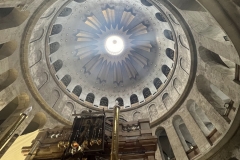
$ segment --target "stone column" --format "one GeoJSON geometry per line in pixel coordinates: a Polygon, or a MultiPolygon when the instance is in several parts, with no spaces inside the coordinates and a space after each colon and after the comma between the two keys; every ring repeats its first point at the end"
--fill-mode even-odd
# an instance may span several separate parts
{"type": "Polygon", "coordinates": [[[95,97],[93,105],[100,106],[100,103],[101,97],[100,97],[97,95],[95,95],[95,97]]]}
{"type": "Polygon", "coordinates": [[[149,86],[149,88],[152,94],[156,93],[157,91],[157,90],[153,83],[152,82],[149,86]]]}
{"type": "Polygon", "coordinates": [[[79,99],[82,101],[85,101],[87,95],[86,94],[85,95],[83,91],[80,95],[79,99]]]}

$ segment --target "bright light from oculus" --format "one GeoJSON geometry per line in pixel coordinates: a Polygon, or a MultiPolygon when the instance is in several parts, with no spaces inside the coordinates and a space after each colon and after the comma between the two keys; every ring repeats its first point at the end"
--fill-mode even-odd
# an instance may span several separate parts
{"type": "Polygon", "coordinates": [[[117,55],[121,54],[124,49],[124,43],[122,39],[123,38],[121,38],[118,36],[112,36],[108,37],[105,43],[105,48],[109,54],[113,55],[117,55]]]}

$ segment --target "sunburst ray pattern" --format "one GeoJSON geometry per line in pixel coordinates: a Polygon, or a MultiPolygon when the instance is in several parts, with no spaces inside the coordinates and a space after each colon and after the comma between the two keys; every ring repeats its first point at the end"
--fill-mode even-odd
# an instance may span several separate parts
{"type": "Polygon", "coordinates": [[[48,41],[50,49],[45,51],[49,56],[49,62],[53,70],[52,73],[64,91],[68,93],[74,94],[79,98],[78,102],[83,103],[87,101],[86,105],[90,106],[89,101],[94,106],[104,105],[109,107],[114,105],[116,98],[127,110],[134,103],[141,104],[152,99],[168,88],[168,85],[175,72],[178,57],[177,37],[170,24],[166,10],[161,11],[154,6],[147,6],[139,0],[132,0],[128,1],[122,0],[87,0],[79,3],[76,1],[69,2],[66,6],[71,12],[67,13],[64,17],[61,15],[57,16],[53,25],[58,27],[53,27],[48,41]],[[159,12],[166,16],[166,20],[162,21],[158,18],[159,12]],[[61,80],[68,74],[69,83],[62,83],[61,80]],[[76,86],[81,86],[81,92],[75,93],[76,86]],[[108,103],[103,103],[102,99],[107,99],[108,103]]]}
{"type": "Polygon", "coordinates": [[[149,40],[141,40],[141,35],[148,34],[148,26],[144,22],[140,22],[133,24],[136,17],[134,13],[130,9],[130,11],[125,10],[122,12],[116,12],[115,8],[108,7],[103,9],[101,13],[105,21],[100,20],[93,14],[85,17],[84,23],[96,31],[94,32],[89,32],[82,29],[76,34],[77,40],[81,45],[81,48],[78,49],[76,56],[81,60],[83,60],[85,72],[91,74],[96,72],[94,70],[98,69],[98,73],[96,78],[101,82],[99,83],[106,82],[109,75],[113,75],[113,83],[120,85],[124,80],[123,76],[126,75],[130,79],[136,79],[138,75],[138,68],[143,68],[149,65],[149,56],[153,46],[149,40]],[[104,47],[104,42],[106,38],[111,35],[119,35],[124,41],[125,47],[123,53],[119,56],[115,56],[115,57],[107,55],[107,52],[104,47]],[[135,49],[141,50],[145,52],[145,54],[141,54],[135,49]],[[101,68],[99,69],[98,63],[101,63],[101,68]],[[120,21],[117,21],[118,17],[120,17],[120,21]],[[92,56],[91,60],[88,56],[92,56]],[[85,57],[88,61],[84,61],[85,57]]]}

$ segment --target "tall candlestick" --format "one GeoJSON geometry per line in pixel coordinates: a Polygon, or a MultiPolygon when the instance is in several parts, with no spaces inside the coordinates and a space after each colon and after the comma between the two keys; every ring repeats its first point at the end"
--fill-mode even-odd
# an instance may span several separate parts
{"type": "Polygon", "coordinates": [[[119,116],[120,108],[117,101],[116,100],[116,104],[114,108],[114,118],[113,122],[112,137],[111,151],[111,155],[110,160],[118,160],[118,155],[119,139],[119,116]]]}
{"type": "Polygon", "coordinates": [[[2,149],[2,148],[5,144],[11,137],[21,124],[27,117],[30,112],[31,112],[32,108],[33,107],[31,107],[27,108],[23,113],[21,113],[19,117],[10,128],[3,136],[0,141],[0,149],[2,149]]]}

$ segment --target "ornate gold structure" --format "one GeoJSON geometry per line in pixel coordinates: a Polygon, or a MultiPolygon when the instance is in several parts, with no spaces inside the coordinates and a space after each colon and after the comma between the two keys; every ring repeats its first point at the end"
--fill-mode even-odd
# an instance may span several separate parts
{"type": "MultiPolygon", "coordinates": [[[[140,119],[137,121],[124,122],[122,121],[119,122],[119,106],[115,106],[114,110],[114,114],[115,114],[113,119],[104,121],[102,126],[104,131],[103,133],[105,138],[98,144],[97,143],[102,135],[98,136],[95,138],[89,137],[86,139],[79,141],[80,138],[72,139],[70,144],[69,138],[71,138],[73,133],[79,129],[71,126],[57,127],[51,129],[47,129],[41,130],[36,138],[32,142],[32,146],[26,146],[22,148],[22,153],[26,156],[26,160],[37,159],[51,160],[52,159],[77,160],[81,159],[82,160],[105,159],[110,160],[124,160],[137,159],[156,160],[155,153],[157,146],[157,137],[152,135],[152,131],[150,128],[150,124],[149,119],[140,119]],[[103,150],[101,150],[101,146],[98,145],[103,145],[103,150]]],[[[92,113],[85,113],[86,117],[92,113]]],[[[93,130],[89,135],[94,135],[93,130]]],[[[72,136],[75,137],[76,133],[72,136]]]]}

